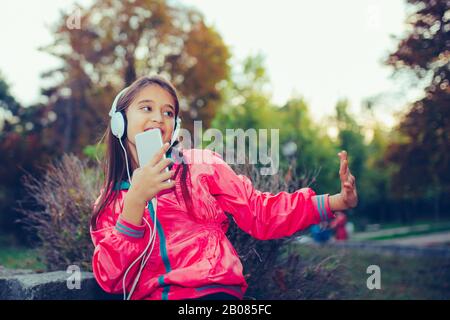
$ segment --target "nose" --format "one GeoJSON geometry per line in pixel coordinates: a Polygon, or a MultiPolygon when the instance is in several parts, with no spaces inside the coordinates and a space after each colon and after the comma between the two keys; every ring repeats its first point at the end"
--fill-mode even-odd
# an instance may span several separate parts
{"type": "Polygon", "coordinates": [[[162,123],[163,121],[162,122],[162,117],[160,113],[161,112],[153,112],[151,116],[151,120],[155,122],[162,123]]]}

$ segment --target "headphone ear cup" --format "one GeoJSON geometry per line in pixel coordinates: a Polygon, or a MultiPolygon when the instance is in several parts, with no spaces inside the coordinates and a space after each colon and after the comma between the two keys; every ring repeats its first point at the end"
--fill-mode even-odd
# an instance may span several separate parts
{"type": "Polygon", "coordinates": [[[126,122],[124,117],[122,113],[120,112],[115,112],[111,118],[111,130],[113,135],[120,139],[123,137],[126,131],[126,122]]]}

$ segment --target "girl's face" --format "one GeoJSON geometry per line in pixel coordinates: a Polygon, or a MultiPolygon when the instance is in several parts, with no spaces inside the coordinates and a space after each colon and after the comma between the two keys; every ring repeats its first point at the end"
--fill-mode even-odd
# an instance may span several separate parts
{"type": "Polygon", "coordinates": [[[161,131],[163,143],[170,142],[175,124],[175,102],[171,95],[168,92],[157,85],[150,85],[140,90],[140,91],[126,110],[127,126],[127,139],[132,147],[133,154],[135,155],[136,150],[135,143],[135,136],[149,129],[159,128],[161,131]]]}

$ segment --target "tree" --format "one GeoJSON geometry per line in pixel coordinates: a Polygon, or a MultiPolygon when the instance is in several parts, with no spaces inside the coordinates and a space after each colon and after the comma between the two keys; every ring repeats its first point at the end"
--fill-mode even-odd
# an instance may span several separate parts
{"type": "Polygon", "coordinates": [[[19,233],[19,226],[14,223],[17,218],[17,213],[14,209],[16,206],[16,200],[23,197],[23,191],[20,181],[25,172],[32,174],[36,173],[37,166],[47,161],[50,155],[42,143],[43,138],[42,133],[43,128],[51,121],[46,109],[41,106],[35,106],[23,107],[11,94],[6,80],[0,74],[0,189],[0,226],[3,231],[10,233],[14,232],[19,235],[23,236],[23,233],[19,233]]]}
{"type": "MultiPolygon", "coordinates": [[[[344,99],[337,102],[335,109],[337,113],[330,123],[334,123],[338,130],[337,145],[340,150],[347,150],[349,157],[349,166],[352,173],[357,178],[358,195],[359,199],[358,210],[362,211],[361,209],[364,207],[368,198],[363,190],[358,186],[361,186],[367,178],[365,165],[367,160],[367,149],[364,140],[363,128],[359,125],[354,117],[348,110],[349,106],[348,100],[344,99]]],[[[336,176],[336,181],[338,185],[336,189],[340,191],[340,185],[338,176],[336,176]]],[[[339,162],[337,162],[335,167],[336,173],[339,169],[339,162]]],[[[332,156],[336,157],[336,153],[332,156]]]]}
{"type": "Polygon", "coordinates": [[[410,110],[405,113],[397,128],[400,137],[389,146],[387,154],[387,159],[396,165],[397,169],[393,177],[393,191],[400,198],[410,199],[425,198],[434,198],[434,213],[438,217],[442,201],[450,198],[450,120],[450,24],[449,20],[450,0],[440,1],[408,0],[408,4],[414,11],[408,18],[409,31],[399,43],[398,48],[388,58],[386,63],[394,68],[395,72],[406,70],[412,71],[418,79],[424,81],[430,77],[431,82],[426,85],[424,98],[412,103],[410,110]]]}
{"type": "Polygon", "coordinates": [[[310,117],[307,104],[302,98],[294,98],[290,100],[283,106],[276,106],[271,101],[271,96],[268,90],[269,81],[264,64],[264,57],[260,55],[245,58],[242,64],[242,70],[238,73],[236,69],[224,89],[224,101],[213,122],[213,126],[225,132],[225,128],[260,129],[279,129],[280,159],[280,166],[284,169],[291,165],[294,175],[312,183],[312,186],[320,192],[326,190],[332,190],[338,188],[337,172],[338,162],[336,154],[337,150],[335,146],[324,130],[314,123],[310,117]],[[283,154],[284,147],[288,144],[295,144],[296,148],[291,156],[283,154]],[[295,164],[290,162],[295,159],[295,164]]]}
{"type": "Polygon", "coordinates": [[[232,76],[224,85],[222,89],[223,95],[223,100],[212,123],[213,127],[220,129],[224,131],[228,128],[233,129],[237,128],[248,129],[253,128],[257,129],[262,128],[270,128],[274,122],[275,111],[274,107],[270,101],[270,95],[264,89],[268,83],[264,63],[264,58],[261,54],[255,56],[247,57],[242,64],[242,72],[235,72],[232,76]]]}
{"type": "Polygon", "coordinates": [[[295,174],[309,177],[312,183],[311,187],[318,193],[329,192],[332,190],[338,190],[339,184],[337,170],[339,164],[337,156],[337,150],[336,145],[327,134],[326,126],[315,123],[311,117],[308,104],[301,98],[292,98],[280,109],[282,116],[280,125],[283,129],[280,135],[283,144],[293,142],[297,147],[295,157],[297,166],[295,174]]]}
{"type": "Polygon", "coordinates": [[[387,129],[383,128],[381,124],[376,122],[371,129],[373,133],[371,141],[365,147],[365,151],[367,156],[364,165],[362,177],[357,177],[358,192],[362,196],[363,202],[358,206],[363,213],[362,217],[375,222],[391,221],[399,218],[399,213],[396,209],[395,205],[392,201],[392,197],[390,193],[390,180],[392,168],[390,163],[386,161],[385,156],[387,148],[391,138],[390,133],[387,129]]]}
{"type": "Polygon", "coordinates": [[[357,177],[362,177],[364,170],[364,165],[367,157],[362,128],[348,111],[348,100],[340,100],[336,106],[336,122],[339,133],[338,134],[339,146],[342,150],[346,150],[349,155],[349,165],[353,174],[357,177]]]}
{"type": "Polygon", "coordinates": [[[49,106],[57,113],[57,120],[53,129],[55,143],[61,151],[71,151],[80,152],[84,146],[96,142],[106,125],[108,111],[115,94],[124,86],[128,85],[139,76],[157,73],[167,77],[174,83],[183,98],[182,103],[182,115],[184,128],[192,129],[192,119],[202,119],[207,128],[221,98],[218,84],[228,77],[228,64],[229,52],[218,33],[213,28],[206,25],[202,14],[194,10],[179,5],[175,6],[164,0],[138,0],[132,1],[98,0],[89,8],[80,10],[80,28],[71,30],[65,25],[70,15],[63,15],[55,28],[55,41],[43,50],[61,59],[62,66],[43,75],[46,78],[54,78],[63,79],[54,86],[46,88],[43,92],[49,99],[49,106]]]}

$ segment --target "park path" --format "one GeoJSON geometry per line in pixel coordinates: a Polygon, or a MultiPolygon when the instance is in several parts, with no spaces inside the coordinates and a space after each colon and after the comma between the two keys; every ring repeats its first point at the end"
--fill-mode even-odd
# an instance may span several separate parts
{"type": "Polygon", "coordinates": [[[449,245],[450,249],[450,230],[445,232],[440,232],[426,235],[414,236],[396,239],[384,240],[378,241],[376,242],[383,243],[391,244],[406,245],[410,245],[422,247],[438,246],[443,245],[449,245]]]}
{"type": "Polygon", "coordinates": [[[352,235],[352,239],[359,240],[369,240],[373,238],[382,237],[387,237],[395,235],[408,234],[408,233],[429,231],[432,227],[428,224],[420,224],[422,225],[409,226],[399,227],[386,229],[375,231],[363,232],[359,232],[352,235]]]}
{"type": "Polygon", "coordinates": [[[383,253],[397,255],[437,257],[450,258],[450,231],[424,235],[407,237],[403,238],[384,240],[365,240],[334,241],[327,243],[327,245],[351,249],[358,249],[374,253],[383,253]]]}

